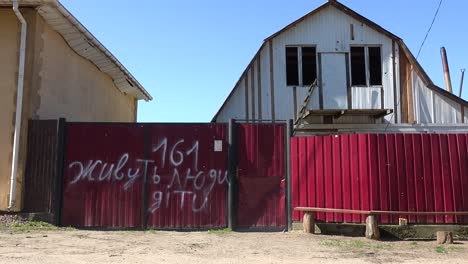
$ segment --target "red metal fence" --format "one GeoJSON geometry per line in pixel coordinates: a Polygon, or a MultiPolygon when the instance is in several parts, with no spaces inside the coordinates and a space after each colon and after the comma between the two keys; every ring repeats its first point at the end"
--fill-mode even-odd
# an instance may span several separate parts
{"type": "MultiPolygon", "coordinates": [[[[303,206],[369,210],[434,211],[468,211],[468,135],[460,134],[455,135],[435,134],[365,134],[357,135],[296,137],[291,139],[292,206],[303,206]]],[[[461,216],[399,216],[407,218],[411,223],[468,223],[468,218],[461,216]]],[[[353,222],[360,223],[365,221],[364,216],[346,214],[321,213],[317,214],[318,220],[330,222],[353,222]]],[[[381,216],[382,223],[398,223],[398,216],[381,216]]],[[[302,219],[302,213],[293,212],[293,220],[298,221],[302,219]]]]}
{"type": "Polygon", "coordinates": [[[270,124],[254,125],[244,124],[239,126],[238,133],[238,179],[239,183],[238,226],[243,228],[262,227],[285,227],[286,223],[285,204],[286,206],[285,195],[285,159],[286,155],[285,142],[285,124],[270,124]]]}
{"type": "Polygon", "coordinates": [[[227,171],[226,130],[225,125],[206,124],[106,124],[68,123],[66,141],[63,209],[62,214],[62,225],[82,227],[137,227],[182,228],[220,227],[226,226],[226,191],[227,171]]]}

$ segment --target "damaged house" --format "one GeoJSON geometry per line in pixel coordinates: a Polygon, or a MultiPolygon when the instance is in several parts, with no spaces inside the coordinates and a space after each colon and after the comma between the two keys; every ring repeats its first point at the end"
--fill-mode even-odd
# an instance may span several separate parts
{"type": "Polygon", "coordinates": [[[213,118],[212,122],[226,122],[230,119],[248,122],[276,122],[294,119],[296,132],[302,129],[317,132],[382,132],[386,131],[401,132],[432,131],[441,133],[449,127],[455,130],[461,127],[456,125],[468,122],[468,102],[435,85],[407,47],[402,39],[336,1],[331,0],[267,38],[245,70],[226,100],[213,118]]]}

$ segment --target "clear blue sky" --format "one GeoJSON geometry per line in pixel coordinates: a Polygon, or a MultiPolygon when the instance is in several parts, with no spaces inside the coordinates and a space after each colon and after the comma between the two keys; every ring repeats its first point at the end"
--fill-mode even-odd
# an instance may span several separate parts
{"type": "MultiPolygon", "coordinates": [[[[209,122],[223,102],[265,38],[322,4],[325,0],[148,0],[133,1],[112,0],[61,0],[62,4],[92,32],[125,66],[154,97],[152,102],[139,102],[138,120],[142,122],[209,122]]],[[[447,48],[454,90],[458,94],[461,68],[468,68],[468,12],[468,0],[444,0],[438,17],[419,58],[421,64],[435,83],[444,88],[443,74],[439,50],[442,45],[447,48]]],[[[430,24],[438,4],[440,0],[342,0],[341,2],[403,39],[415,56],[430,24]]],[[[463,98],[468,98],[468,73],[463,98]]]]}

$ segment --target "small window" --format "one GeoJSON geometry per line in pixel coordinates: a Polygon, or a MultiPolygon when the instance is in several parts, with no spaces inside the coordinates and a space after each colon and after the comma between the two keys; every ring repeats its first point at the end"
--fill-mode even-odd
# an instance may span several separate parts
{"type": "Polygon", "coordinates": [[[288,86],[309,86],[316,80],[317,76],[317,64],[316,47],[286,47],[286,81],[288,86]]]}
{"type": "Polygon", "coordinates": [[[381,47],[351,47],[351,82],[353,86],[378,86],[382,85],[382,70],[381,47]]]}
{"type": "Polygon", "coordinates": [[[382,85],[382,69],[381,54],[380,47],[369,47],[369,60],[370,80],[370,85],[382,85]]]}
{"type": "Polygon", "coordinates": [[[291,85],[291,86],[295,85],[299,85],[299,81],[298,60],[298,48],[296,47],[287,47],[286,50],[286,61],[287,81],[287,85],[291,85]]]}
{"type": "Polygon", "coordinates": [[[302,69],[303,85],[310,86],[316,80],[317,76],[316,52],[316,47],[302,47],[302,69]]]}
{"type": "Polygon", "coordinates": [[[366,85],[366,73],[365,58],[365,54],[364,47],[351,47],[351,73],[352,85],[366,85]]]}

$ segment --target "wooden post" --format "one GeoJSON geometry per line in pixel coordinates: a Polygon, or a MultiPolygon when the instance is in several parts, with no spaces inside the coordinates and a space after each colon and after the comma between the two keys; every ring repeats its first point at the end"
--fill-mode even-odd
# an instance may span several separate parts
{"type": "Polygon", "coordinates": [[[440,244],[453,244],[453,234],[452,232],[442,231],[438,231],[437,234],[437,243],[440,244]]]}
{"type": "Polygon", "coordinates": [[[367,215],[366,218],[366,228],[365,235],[367,239],[379,240],[380,236],[379,231],[377,217],[376,215],[367,215]]]}
{"type": "Polygon", "coordinates": [[[315,212],[304,212],[303,222],[304,232],[307,233],[311,233],[311,234],[315,233],[315,212]]]}

